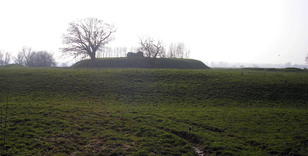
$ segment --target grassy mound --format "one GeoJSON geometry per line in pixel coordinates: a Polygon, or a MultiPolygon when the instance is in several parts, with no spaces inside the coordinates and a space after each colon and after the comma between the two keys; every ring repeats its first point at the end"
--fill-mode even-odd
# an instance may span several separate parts
{"type": "Polygon", "coordinates": [[[157,69],[150,70],[144,69],[93,69],[29,68],[0,68],[0,104],[1,110],[0,137],[0,155],[193,155],[196,148],[202,151],[207,155],[308,155],[308,105],[308,72],[257,71],[240,69],[228,70],[221,69],[201,70],[157,69]]]}
{"type": "Polygon", "coordinates": [[[191,59],[181,59],[161,58],[157,58],[155,59],[151,58],[147,58],[143,57],[145,58],[103,58],[97,59],[94,63],[90,60],[83,60],[78,62],[71,67],[87,68],[91,67],[96,68],[160,68],[181,69],[206,69],[210,68],[200,61],[191,59]]]}

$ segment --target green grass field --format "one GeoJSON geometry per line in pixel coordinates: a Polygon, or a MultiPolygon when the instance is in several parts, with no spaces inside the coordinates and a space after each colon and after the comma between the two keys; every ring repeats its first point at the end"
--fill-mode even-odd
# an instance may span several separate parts
{"type": "Polygon", "coordinates": [[[246,69],[219,69],[197,70],[155,69],[83,69],[61,68],[0,68],[0,128],[0,155],[197,155],[195,151],[201,150],[207,155],[308,155],[308,72],[259,71],[246,69]]]}

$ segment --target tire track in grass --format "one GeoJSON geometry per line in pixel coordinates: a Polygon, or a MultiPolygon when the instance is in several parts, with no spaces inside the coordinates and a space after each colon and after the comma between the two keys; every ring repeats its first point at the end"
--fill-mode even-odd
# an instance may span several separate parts
{"type": "MultiPolygon", "coordinates": [[[[225,130],[219,128],[206,125],[197,123],[191,123],[187,121],[182,121],[174,118],[168,117],[164,117],[160,115],[154,114],[150,114],[159,118],[166,119],[170,120],[175,123],[180,123],[182,124],[191,125],[200,129],[202,129],[210,131],[215,133],[219,133],[221,137],[227,137],[232,138],[235,140],[240,140],[244,141],[244,144],[242,145],[249,146],[255,148],[257,148],[259,144],[253,144],[245,141],[245,137],[241,137],[229,134],[226,134],[225,130]]],[[[170,129],[162,127],[155,127],[157,128],[173,134],[185,140],[190,143],[192,148],[198,156],[201,156],[206,155],[206,154],[200,146],[200,144],[204,143],[196,134],[190,133],[189,134],[189,129],[186,133],[186,131],[182,131],[170,129]]],[[[211,150],[210,148],[207,149],[211,150]]]]}
{"type": "MultiPolygon", "coordinates": [[[[188,131],[180,131],[167,128],[159,126],[153,126],[154,124],[152,125],[148,125],[148,126],[165,131],[165,132],[173,134],[183,139],[190,144],[192,149],[193,149],[195,154],[199,156],[204,156],[205,154],[201,147],[199,147],[199,144],[202,142],[199,137],[195,134],[191,133],[188,131]]],[[[188,124],[186,123],[169,117],[165,117],[155,114],[150,114],[148,115],[159,117],[156,119],[165,119],[170,120],[173,122],[177,123],[181,123],[188,124]]],[[[223,130],[218,130],[217,128],[213,127],[207,127],[208,130],[216,132],[220,132],[223,130]]]]}
{"type": "Polygon", "coordinates": [[[197,135],[195,134],[183,131],[179,131],[167,129],[164,130],[166,131],[176,135],[181,138],[182,138],[191,144],[191,146],[195,153],[196,154],[199,156],[204,156],[204,153],[201,147],[200,147],[197,145],[201,143],[201,141],[197,135]]]}

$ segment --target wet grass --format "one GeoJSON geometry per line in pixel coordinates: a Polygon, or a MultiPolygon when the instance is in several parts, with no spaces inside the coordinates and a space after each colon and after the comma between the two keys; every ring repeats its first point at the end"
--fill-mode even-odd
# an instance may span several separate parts
{"type": "Polygon", "coordinates": [[[308,95],[308,72],[281,72],[242,70],[225,70],[221,69],[201,70],[169,70],[123,69],[104,70],[96,69],[63,69],[41,68],[35,69],[21,68],[0,68],[0,105],[3,112],[7,111],[6,127],[4,124],[5,113],[1,113],[1,134],[0,151],[2,155],[146,155],[196,155],[193,147],[197,147],[209,155],[306,155],[308,151],[308,112],[307,107],[308,95]],[[6,97],[9,97],[9,104],[6,108],[6,97]],[[6,142],[2,140],[6,131],[6,142]]]}

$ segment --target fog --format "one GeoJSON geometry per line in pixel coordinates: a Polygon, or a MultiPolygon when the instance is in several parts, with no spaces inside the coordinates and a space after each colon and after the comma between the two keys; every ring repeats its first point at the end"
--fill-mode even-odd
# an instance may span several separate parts
{"type": "Polygon", "coordinates": [[[29,1],[13,0],[11,1],[1,1],[0,17],[1,21],[0,28],[0,50],[16,55],[24,46],[31,47],[35,50],[45,50],[54,54],[58,63],[71,64],[77,60],[62,57],[59,48],[63,47],[62,36],[66,31],[69,23],[78,19],[93,17],[114,25],[117,29],[114,41],[110,42],[109,47],[138,47],[138,39],[142,36],[149,36],[163,41],[166,47],[175,42],[183,42],[191,51],[190,58],[197,59],[209,64],[223,62],[231,64],[264,64],[275,64],[284,65],[288,63],[292,65],[304,65],[308,50],[308,18],[308,1],[302,0],[231,0],[208,1],[204,0],[172,0],[168,1],[158,0],[133,0],[129,1],[113,0],[102,1],[96,0],[78,1],[62,1],[58,0],[50,1],[28,0],[29,1]]]}

